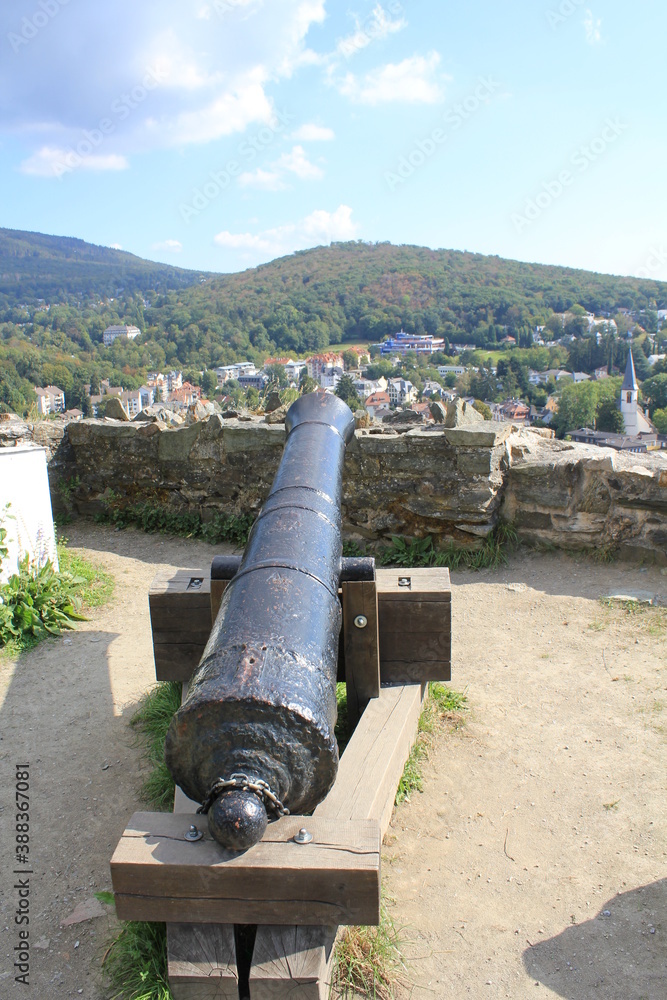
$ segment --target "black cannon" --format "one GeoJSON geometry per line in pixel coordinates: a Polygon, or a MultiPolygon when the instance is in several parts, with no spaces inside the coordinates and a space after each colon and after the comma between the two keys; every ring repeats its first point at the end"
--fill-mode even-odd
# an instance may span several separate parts
{"type": "Polygon", "coordinates": [[[336,684],[341,611],[338,595],[342,554],[341,519],[342,473],[345,447],[354,434],[354,418],[347,405],[335,396],[314,392],[295,401],[286,417],[287,442],[270,494],[252,530],[240,565],[227,571],[230,578],[211,635],[184,702],[171,723],[166,742],[166,762],[177,784],[208,813],[209,831],[218,842],[230,850],[244,850],[261,840],[270,816],[311,811],[325,797],[336,777],[339,753],[334,733],[336,718],[336,684]]]}

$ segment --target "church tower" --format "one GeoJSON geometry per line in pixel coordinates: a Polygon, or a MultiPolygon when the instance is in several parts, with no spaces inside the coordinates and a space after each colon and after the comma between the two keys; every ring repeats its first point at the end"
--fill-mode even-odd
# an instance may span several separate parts
{"type": "Polygon", "coordinates": [[[638,399],[639,389],[635,372],[633,355],[631,348],[628,355],[624,380],[621,389],[621,396],[620,407],[625,423],[625,434],[629,436],[636,436],[642,433],[649,433],[655,430],[640,408],[638,399]]]}

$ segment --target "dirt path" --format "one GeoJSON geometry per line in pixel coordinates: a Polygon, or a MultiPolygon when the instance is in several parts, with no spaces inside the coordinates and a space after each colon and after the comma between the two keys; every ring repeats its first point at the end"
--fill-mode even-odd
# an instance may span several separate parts
{"type": "MultiPolygon", "coordinates": [[[[556,556],[520,555],[500,573],[457,574],[454,581],[454,687],[467,688],[473,714],[463,731],[437,743],[426,769],[425,791],[397,811],[384,858],[385,887],[393,916],[405,926],[414,996],[482,998],[540,996],[585,1000],[664,1000],[666,989],[667,886],[665,820],[666,729],[663,705],[667,703],[666,636],[649,630],[651,617],[602,608],[600,595],[635,590],[667,594],[667,576],[617,565],[604,567],[556,556]]],[[[70,541],[113,573],[117,581],[115,598],[72,634],[43,645],[14,663],[0,663],[1,893],[0,998],[104,998],[98,967],[112,921],[107,914],[62,929],[59,923],[97,891],[110,888],[108,860],[128,817],[139,805],[140,765],[126,723],[154,677],[146,592],[157,568],[207,565],[213,550],[205,544],[79,524],[69,528],[70,541]],[[12,869],[15,765],[30,762],[31,808],[30,987],[14,983],[13,948],[18,942],[12,869]]]]}

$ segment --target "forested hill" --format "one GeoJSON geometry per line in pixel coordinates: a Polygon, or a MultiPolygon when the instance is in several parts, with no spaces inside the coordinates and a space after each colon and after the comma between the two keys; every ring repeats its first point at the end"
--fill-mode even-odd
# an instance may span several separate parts
{"type": "Polygon", "coordinates": [[[216,277],[181,294],[177,306],[172,295],[151,311],[151,321],[164,329],[177,324],[183,331],[193,322],[200,327],[209,318],[225,329],[235,346],[307,352],[346,340],[379,340],[402,327],[411,332],[426,332],[453,340],[478,332],[473,341],[486,344],[546,320],[551,312],[563,312],[577,303],[595,314],[612,316],[622,307],[636,312],[666,307],[667,283],[599,274],[581,270],[512,261],[493,256],[409,246],[349,242],[299,252],[240,273],[216,277]]]}
{"type": "Polygon", "coordinates": [[[48,303],[69,301],[80,297],[101,298],[126,293],[145,292],[152,289],[162,291],[181,289],[199,282],[208,275],[204,272],[193,271],[149,261],[127,252],[91,244],[79,239],[0,228],[0,296],[6,296],[8,304],[30,303],[40,298],[48,303]]]}

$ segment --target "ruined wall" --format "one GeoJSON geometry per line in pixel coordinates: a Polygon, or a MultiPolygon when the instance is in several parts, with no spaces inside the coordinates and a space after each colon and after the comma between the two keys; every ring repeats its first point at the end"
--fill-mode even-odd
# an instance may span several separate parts
{"type": "MultiPolygon", "coordinates": [[[[514,523],[522,541],[572,549],[614,549],[630,557],[652,558],[667,564],[667,453],[631,455],[553,440],[546,431],[519,430],[508,425],[487,423],[472,427],[413,429],[401,434],[386,428],[357,431],[346,456],[343,511],[347,536],[375,540],[395,534],[426,535],[471,546],[479,545],[501,517],[514,523]]],[[[79,514],[91,515],[104,508],[104,500],[115,494],[125,503],[146,500],[177,510],[198,513],[207,521],[217,513],[240,514],[258,510],[267,494],[280,458],[285,436],[284,424],[267,424],[259,418],[240,420],[213,415],[206,420],[171,429],[157,423],[90,420],[69,423],[43,422],[24,429],[21,435],[0,422],[0,446],[28,436],[47,447],[54,508],[62,509],[65,496],[79,514]]]]}

